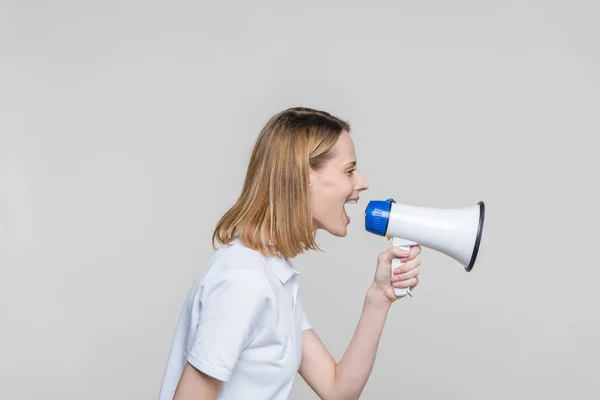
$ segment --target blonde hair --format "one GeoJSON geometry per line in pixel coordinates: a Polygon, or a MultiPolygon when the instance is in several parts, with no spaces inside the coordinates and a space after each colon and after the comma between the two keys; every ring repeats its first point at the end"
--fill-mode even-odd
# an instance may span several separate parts
{"type": "Polygon", "coordinates": [[[310,206],[309,168],[317,170],[333,155],[334,146],[343,131],[350,132],[350,124],[326,112],[297,106],[280,112],[270,119],[260,133],[254,146],[241,193],[237,201],[221,218],[217,224],[212,237],[213,249],[216,240],[222,244],[228,244],[237,237],[248,247],[257,250],[267,256],[280,256],[292,258],[306,250],[319,250],[316,243],[310,206]]]}

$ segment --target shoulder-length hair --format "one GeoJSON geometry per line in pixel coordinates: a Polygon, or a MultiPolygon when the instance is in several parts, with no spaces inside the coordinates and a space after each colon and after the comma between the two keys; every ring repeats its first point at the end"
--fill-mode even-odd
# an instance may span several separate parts
{"type": "Polygon", "coordinates": [[[222,244],[228,244],[238,237],[247,247],[257,250],[267,256],[280,256],[292,258],[306,250],[318,250],[310,205],[309,168],[317,170],[334,155],[334,146],[342,132],[350,132],[350,124],[326,112],[302,107],[296,107],[279,112],[268,121],[260,133],[254,146],[241,193],[237,201],[221,218],[217,224],[212,237],[213,249],[216,240],[222,244]]]}

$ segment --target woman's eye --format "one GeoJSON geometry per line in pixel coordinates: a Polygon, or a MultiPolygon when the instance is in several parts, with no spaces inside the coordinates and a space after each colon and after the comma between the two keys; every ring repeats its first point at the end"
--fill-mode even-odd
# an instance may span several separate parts
{"type": "Polygon", "coordinates": [[[354,169],[347,171],[348,176],[349,175],[352,175],[354,173],[355,169],[354,169]]]}

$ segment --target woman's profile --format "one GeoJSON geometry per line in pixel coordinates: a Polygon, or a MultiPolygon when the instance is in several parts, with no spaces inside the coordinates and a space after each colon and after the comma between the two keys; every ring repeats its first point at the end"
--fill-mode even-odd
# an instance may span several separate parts
{"type": "Polygon", "coordinates": [[[241,194],[235,203],[221,218],[215,228],[213,238],[214,253],[197,277],[187,296],[177,325],[158,399],[234,399],[288,399],[298,372],[319,397],[325,399],[359,399],[372,370],[381,334],[390,305],[396,300],[393,287],[415,287],[418,283],[420,246],[412,246],[410,254],[393,246],[374,259],[374,278],[365,296],[362,313],[349,346],[340,361],[336,362],[312,328],[302,305],[299,289],[298,272],[291,260],[305,251],[320,249],[314,239],[318,229],[343,238],[350,220],[345,211],[345,204],[357,200],[361,192],[369,188],[367,181],[359,172],[349,124],[327,112],[297,107],[279,112],[270,119],[259,134],[251,156],[241,194]],[[391,276],[392,258],[401,258],[405,263],[391,276]]]}

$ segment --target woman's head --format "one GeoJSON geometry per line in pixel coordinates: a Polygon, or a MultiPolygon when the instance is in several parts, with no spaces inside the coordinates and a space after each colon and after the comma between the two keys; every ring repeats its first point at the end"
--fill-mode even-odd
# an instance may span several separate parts
{"type": "Polygon", "coordinates": [[[277,114],[270,119],[259,134],[250,159],[242,192],[236,203],[218,222],[213,237],[221,243],[230,243],[237,235],[249,247],[260,251],[266,255],[280,255],[292,258],[304,250],[318,249],[315,240],[316,229],[323,229],[337,236],[345,236],[348,222],[344,207],[346,201],[358,198],[359,192],[368,188],[366,181],[356,168],[356,157],[353,144],[349,135],[350,127],[348,123],[326,112],[305,108],[291,108],[277,114]]]}

